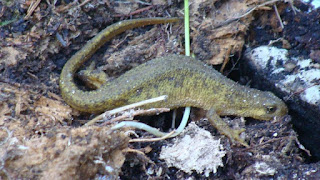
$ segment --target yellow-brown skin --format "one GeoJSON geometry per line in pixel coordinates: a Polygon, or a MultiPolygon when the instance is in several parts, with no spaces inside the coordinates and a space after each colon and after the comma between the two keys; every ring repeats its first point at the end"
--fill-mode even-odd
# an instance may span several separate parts
{"type": "Polygon", "coordinates": [[[152,104],[145,106],[145,108],[156,107],[162,107],[173,108],[190,106],[195,107],[202,108],[209,111],[207,115],[210,122],[222,133],[245,146],[249,146],[238,136],[243,130],[233,130],[228,127],[226,123],[221,120],[219,116],[224,115],[231,115],[247,117],[251,117],[261,120],[270,120],[276,117],[281,117],[287,114],[288,110],[284,102],[270,92],[265,92],[243,86],[232,81],[210,67],[195,59],[190,57],[178,55],[171,55],[151,60],[127,72],[111,82],[107,82],[96,90],[90,91],[83,91],[78,88],[73,79],[76,72],[84,62],[90,58],[94,52],[102,46],[107,41],[116,35],[121,33],[128,29],[153,24],[177,22],[179,18],[147,18],[145,19],[139,19],[123,21],[112,25],[103,30],[92,39],[65,64],[60,77],[60,88],[63,99],[71,106],[76,109],[85,112],[100,112],[147,99],[164,95],[168,96],[167,101],[152,104]]]}

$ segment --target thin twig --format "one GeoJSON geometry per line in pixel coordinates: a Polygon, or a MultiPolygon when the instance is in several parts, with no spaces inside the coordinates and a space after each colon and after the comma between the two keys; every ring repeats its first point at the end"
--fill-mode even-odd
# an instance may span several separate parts
{"type": "Polygon", "coordinates": [[[56,11],[60,13],[72,8],[74,8],[72,7],[78,3],[78,0],[76,0],[72,2],[62,8],[61,8],[57,10],[56,11]]]}
{"type": "Polygon", "coordinates": [[[119,121],[125,120],[131,117],[137,116],[140,115],[152,115],[170,111],[170,108],[151,108],[153,109],[141,110],[135,110],[131,112],[125,113],[119,116],[112,119],[113,120],[105,121],[105,122],[101,124],[101,126],[105,126],[113,123],[119,121]]]}
{"type": "Polygon", "coordinates": [[[291,94],[287,97],[286,96],[285,100],[289,100],[292,96],[299,94],[300,94],[310,88],[314,86],[316,86],[320,84],[320,83],[315,83],[307,87],[297,91],[291,94]]]}
{"type": "MultiPolygon", "coordinates": [[[[162,132],[157,129],[146,124],[140,122],[128,121],[123,121],[120,123],[115,125],[110,129],[115,130],[126,127],[135,128],[144,130],[154,135],[160,137],[165,136],[169,133],[162,132]]],[[[176,130],[174,134],[169,137],[174,137],[178,135],[182,132],[186,125],[188,121],[190,113],[190,107],[186,107],[185,110],[185,114],[184,112],[183,117],[179,126],[176,130]]]]}
{"type": "Polygon", "coordinates": [[[284,26],[281,18],[276,5],[275,3],[273,6],[277,17],[279,21],[281,28],[282,29],[284,29],[284,26]]]}
{"type": "Polygon", "coordinates": [[[129,140],[130,143],[135,142],[151,142],[160,141],[168,138],[172,138],[171,137],[176,131],[174,130],[164,136],[157,138],[151,138],[145,139],[147,138],[141,139],[133,139],[129,140]]]}
{"type": "Polygon", "coordinates": [[[222,65],[220,69],[220,73],[223,73],[223,71],[225,67],[229,61],[230,60],[230,56],[229,56],[231,52],[232,48],[233,50],[233,45],[229,46],[229,47],[226,53],[224,54],[226,55],[222,65]]]}
{"type": "Polygon", "coordinates": [[[146,11],[154,7],[154,5],[150,5],[150,6],[145,7],[132,12],[126,15],[118,14],[117,14],[112,17],[125,17],[123,16],[128,17],[138,14],[139,14],[144,11],[146,11]]]}
{"type": "Polygon", "coordinates": [[[29,18],[38,6],[40,4],[41,0],[37,0],[36,2],[31,3],[31,4],[28,9],[27,12],[27,14],[24,18],[25,20],[29,18]]]}
{"type": "Polygon", "coordinates": [[[92,0],[85,0],[85,1],[78,5],[78,7],[81,7],[85,5],[86,4],[92,0]]]}
{"type": "Polygon", "coordinates": [[[4,144],[11,138],[12,134],[9,130],[10,129],[8,129],[5,127],[0,127],[2,129],[6,131],[7,133],[6,139],[5,137],[0,143],[0,146],[4,144]]]}
{"type": "Polygon", "coordinates": [[[96,117],[84,125],[87,126],[91,125],[93,124],[100,120],[104,119],[104,117],[107,117],[117,113],[122,112],[126,110],[131,109],[142,106],[148,104],[165,100],[167,99],[167,96],[166,95],[162,96],[161,96],[154,98],[142,101],[128,105],[121,107],[108,111],[107,111],[96,117]]]}
{"type": "Polygon", "coordinates": [[[133,153],[142,154],[140,155],[146,156],[145,153],[135,149],[127,148],[129,149],[124,150],[128,153],[133,153]]]}
{"type": "Polygon", "coordinates": [[[228,24],[232,22],[240,19],[250,14],[255,10],[258,8],[262,7],[266,5],[274,3],[278,1],[282,1],[280,0],[271,0],[256,6],[247,10],[247,12],[242,15],[240,15],[240,16],[229,19],[221,23],[214,27],[214,29],[216,29],[223,26],[228,24]]]}

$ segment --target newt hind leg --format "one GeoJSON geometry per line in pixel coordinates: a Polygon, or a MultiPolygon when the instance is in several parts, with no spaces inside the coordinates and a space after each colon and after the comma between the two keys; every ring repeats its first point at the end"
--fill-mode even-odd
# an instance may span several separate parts
{"type": "Polygon", "coordinates": [[[93,68],[95,68],[95,64],[96,63],[92,62],[89,67],[84,70],[81,70],[77,75],[86,85],[88,87],[92,89],[97,89],[101,87],[108,79],[107,73],[106,75],[102,70],[97,70],[93,68]]]}
{"type": "Polygon", "coordinates": [[[244,128],[236,130],[235,129],[231,129],[226,122],[223,121],[220,117],[215,111],[214,109],[210,109],[207,113],[207,117],[211,125],[215,127],[220,133],[226,136],[230,139],[232,143],[236,142],[246,147],[250,147],[249,146],[241,137],[240,139],[240,134],[246,130],[244,128]]]}

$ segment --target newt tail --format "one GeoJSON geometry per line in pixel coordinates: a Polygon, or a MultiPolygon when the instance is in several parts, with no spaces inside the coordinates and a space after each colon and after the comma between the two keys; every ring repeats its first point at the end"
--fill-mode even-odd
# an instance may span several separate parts
{"type": "MultiPolygon", "coordinates": [[[[177,22],[181,20],[180,18],[174,18],[144,18],[132,20],[125,20],[111,25],[106,28],[97,34],[96,36],[86,43],[86,45],[70,58],[64,66],[61,72],[59,86],[60,84],[60,89],[63,99],[72,107],[81,111],[88,112],[92,112],[103,111],[104,109],[99,108],[91,103],[95,103],[88,98],[86,98],[86,94],[90,94],[90,92],[85,92],[79,89],[79,87],[75,84],[74,79],[75,74],[78,69],[104,44],[115,36],[127,30],[138,27],[149,25],[169,23],[177,22]]],[[[91,92],[92,96],[94,96],[95,92],[91,92]]]]}

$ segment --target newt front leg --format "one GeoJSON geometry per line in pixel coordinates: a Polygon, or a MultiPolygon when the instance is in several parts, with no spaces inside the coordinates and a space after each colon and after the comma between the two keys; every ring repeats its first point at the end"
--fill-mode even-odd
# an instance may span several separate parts
{"type": "Polygon", "coordinates": [[[250,147],[239,135],[246,130],[242,128],[243,129],[234,130],[236,129],[231,129],[226,122],[223,121],[213,108],[207,112],[207,117],[212,126],[213,126],[222,134],[226,136],[230,139],[232,143],[236,142],[246,147],[250,147]]]}

